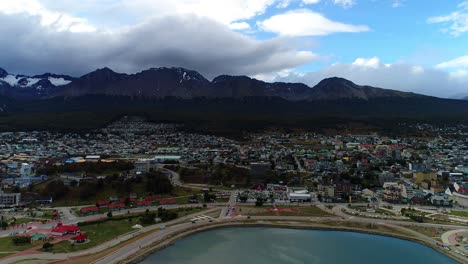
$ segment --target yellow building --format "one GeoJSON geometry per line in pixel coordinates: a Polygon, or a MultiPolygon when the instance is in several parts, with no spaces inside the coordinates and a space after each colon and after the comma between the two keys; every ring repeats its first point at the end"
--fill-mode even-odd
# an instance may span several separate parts
{"type": "Polygon", "coordinates": [[[413,173],[413,178],[415,182],[419,185],[420,184],[424,181],[426,180],[429,181],[429,182],[437,179],[437,174],[434,172],[415,172],[417,173],[413,173]]]}

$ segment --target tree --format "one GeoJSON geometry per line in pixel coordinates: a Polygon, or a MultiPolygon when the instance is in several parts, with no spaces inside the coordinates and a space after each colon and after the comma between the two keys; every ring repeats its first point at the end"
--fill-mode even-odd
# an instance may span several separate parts
{"type": "Polygon", "coordinates": [[[263,198],[259,197],[257,197],[255,205],[260,207],[263,206],[264,201],[263,198]]]}
{"type": "Polygon", "coordinates": [[[53,244],[52,244],[48,242],[47,242],[45,243],[44,243],[42,247],[44,250],[44,251],[48,252],[49,251],[53,248],[53,244]]]}
{"type": "Polygon", "coordinates": [[[70,186],[72,187],[76,187],[78,184],[79,183],[75,180],[73,180],[70,182],[70,186]]]}
{"type": "Polygon", "coordinates": [[[2,215],[0,222],[0,228],[4,230],[6,230],[8,226],[8,222],[4,220],[4,218],[2,215]]]}
{"type": "Polygon", "coordinates": [[[167,176],[159,172],[151,172],[146,175],[146,180],[147,182],[146,187],[147,191],[156,194],[160,194],[171,193],[173,189],[173,187],[170,181],[167,176]]]}
{"type": "Polygon", "coordinates": [[[100,177],[97,181],[97,186],[96,186],[98,190],[102,190],[104,187],[104,180],[101,178],[100,177]]]}
{"type": "Polygon", "coordinates": [[[20,245],[29,244],[31,240],[31,237],[29,236],[16,236],[12,238],[12,241],[14,245],[20,245]]]}
{"type": "Polygon", "coordinates": [[[48,183],[43,190],[42,193],[44,195],[52,196],[54,200],[56,200],[63,197],[69,193],[69,187],[64,184],[63,181],[59,180],[55,180],[48,183]]]}
{"type": "Polygon", "coordinates": [[[129,197],[126,197],[124,202],[126,206],[130,206],[131,201],[129,197]]]}
{"type": "Polygon", "coordinates": [[[241,194],[239,198],[239,200],[243,203],[247,202],[248,198],[248,196],[243,194],[241,194]]]}
{"type": "Polygon", "coordinates": [[[146,213],[141,217],[140,218],[140,223],[143,225],[150,225],[155,223],[156,213],[146,213]]]}

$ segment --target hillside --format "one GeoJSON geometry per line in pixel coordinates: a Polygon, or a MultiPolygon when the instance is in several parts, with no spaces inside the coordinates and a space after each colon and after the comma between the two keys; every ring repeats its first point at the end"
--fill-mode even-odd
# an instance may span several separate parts
{"type": "MultiPolygon", "coordinates": [[[[183,123],[192,129],[213,133],[239,133],[243,131],[256,131],[270,128],[293,129],[322,129],[333,127],[347,128],[351,126],[359,128],[375,127],[398,132],[397,125],[401,122],[417,122],[468,123],[468,100],[444,99],[399,91],[358,85],[346,79],[334,77],[325,79],[313,87],[298,83],[270,83],[243,76],[221,75],[210,81],[197,72],[179,68],[154,68],[134,74],[117,73],[108,68],[103,68],[74,79],[67,84],[51,88],[45,96],[32,95],[26,100],[22,97],[0,95],[0,131],[39,129],[82,131],[101,127],[124,115],[140,115],[157,122],[172,122],[183,123]]],[[[58,78],[58,75],[42,75],[42,78],[58,78]]],[[[6,74],[0,71],[1,76],[6,74]]]]}

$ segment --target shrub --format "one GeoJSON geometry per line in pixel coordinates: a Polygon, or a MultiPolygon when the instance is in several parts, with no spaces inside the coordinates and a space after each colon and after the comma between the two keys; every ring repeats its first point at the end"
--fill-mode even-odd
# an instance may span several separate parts
{"type": "Polygon", "coordinates": [[[31,237],[29,236],[16,236],[12,238],[12,240],[13,244],[18,245],[20,245],[29,244],[31,240],[31,237]]]}
{"type": "Polygon", "coordinates": [[[42,247],[44,250],[45,251],[49,251],[53,248],[53,244],[52,244],[48,242],[44,243],[42,247]]]}

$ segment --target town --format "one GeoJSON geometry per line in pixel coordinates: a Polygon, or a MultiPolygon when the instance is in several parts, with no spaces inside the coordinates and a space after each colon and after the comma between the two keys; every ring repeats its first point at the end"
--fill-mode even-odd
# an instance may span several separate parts
{"type": "Polygon", "coordinates": [[[191,132],[179,124],[151,123],[141,117],[125,116],[102,129],[79,134],[40,131],[0,133],[1,221],[0,244],[11,244],[0,256],[13,261],[37,254],[33,249],[68,254],[82,250],[94,253],[99,252],[98,245],[102,243],[108,247],[121,236],[133,237],[154,228],[164,229],[168,221],[179,221],[188,225],[203,222],[211,223],[224,219],[289,216],[335,218],[339,221],[356,218],[365,221],[397,221],[416,224],[409,228],[437,242],[437,246],[459,257],[468,256],[468,230],[459,227],[468,224],[468,126],[438,126],[427,124],[399,124],[433,136],[419,137],[391,137],[379,135],[322,134],[300,131],[269,131],[246,134],[243,140],[235,140],[213,135],[191,132]],[[117,231],[113,234],[102,234],[97,227],[110,218],[109,226],[117,231]]]}

